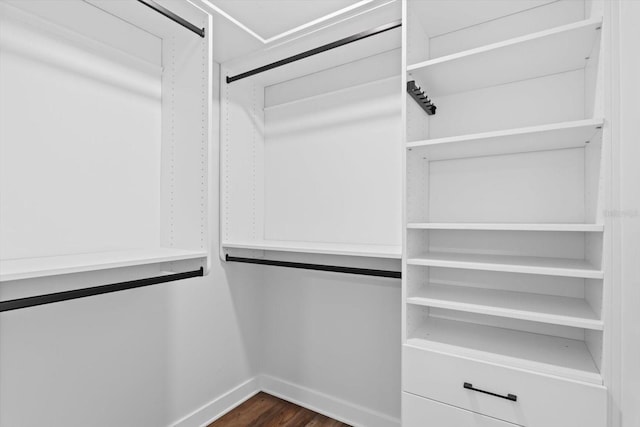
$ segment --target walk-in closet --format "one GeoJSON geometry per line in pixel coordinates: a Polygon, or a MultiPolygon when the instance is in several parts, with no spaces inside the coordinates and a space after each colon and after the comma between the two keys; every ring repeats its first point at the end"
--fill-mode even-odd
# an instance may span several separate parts
{"type": "Polygon", "coordinates": [[[619,427],[640,427],[640,168],[639,84],[640,0],[0,0],[0,427],[619,427]]]}

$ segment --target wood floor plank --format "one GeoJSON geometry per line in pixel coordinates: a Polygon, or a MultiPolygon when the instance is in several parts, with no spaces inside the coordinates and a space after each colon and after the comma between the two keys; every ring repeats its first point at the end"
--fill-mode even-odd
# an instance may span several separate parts
{"type": "Polygon", "coordinates": [[[260,392],[212,423],[207,427],[351,427],[346,424],[292,403],[263,392],[260,392]]]}
{"type": "Polygon", "coordinates": [[[279,427],[285,425],[288,420],[293,417],[298,410],[297,406],[291,403],[280,399],[269,411],[264,413],[260,418],[256,420],[253,426],[258,427],[279,427]]]}
{"type": "Polygon", "coordinates": [[[341,427],[345,426],[349,427],[349,426],[336,420],[330,418],[321,414],[317,414],[309,423],[303,427],[341,427]]]}
{"type": "Polygon", "coordinates": [[[269,411],[273,406],[279,403],[277,398],[274,397],[265,393],[259,393],[241,404],[225,415],[214,422],[208,427],[230,427],[253,426],[255,421],[264,413],[269,411]]]}
{"type": "Polygon", "coordinates": [[[293,427],[306,426],[317,414],[317,413],[306,408],[298,407],[299,409],[297,412],[283,427],[293,427]]]}

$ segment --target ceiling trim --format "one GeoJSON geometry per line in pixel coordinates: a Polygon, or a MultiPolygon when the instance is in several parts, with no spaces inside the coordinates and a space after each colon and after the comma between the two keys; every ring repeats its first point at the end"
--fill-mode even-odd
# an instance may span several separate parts
{"type": "Polygon", "coordinates": [[[362,0],[356,3],[303,24],[266,39],[261,36],[246,25],[208,0],[199,0],[209,8],[235,25],[265,45],[292,35],[345,14],[375,2],[379,0],[362,0]]]}

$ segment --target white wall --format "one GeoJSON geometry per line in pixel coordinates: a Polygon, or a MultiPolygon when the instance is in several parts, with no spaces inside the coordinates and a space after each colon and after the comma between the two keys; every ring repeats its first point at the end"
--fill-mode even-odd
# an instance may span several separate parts
{"type": "Polygon", "coordinates": [[[637,258],[640,253],[640,171],[637,166],[640,159],[640,129],[638,125],[640,86],[638,79],[640,75],[640,58],[638,54],[640,47],[640,1],[622,0],[620,4],[620,154],[620,215],[615,219],[620,223],[622,273],[621,278],[622,292],[621,296],[622,306],[622,427],[635,427],[640,425],[640,265],[637,258]]]}
{"type": "Polygon", "coordinates": [[[0,313],[0,427],[59,426],[111,426],[154,427],[168,425],[255,375],[255,364],[251,361],[254,329],[255,280],[249,268],[245,272],[229,271],[233,281],[232,287],[217,264],[211,274],[206,277],[10,312],[0,313]]]}
{"type": "Polygon", "coordinates": [[[81,2],[67,2],[57,6],[77,20],[94,20],[96,31],[84,33],[72,31],[68,25],[41,18],[29,7],[45,15],[52,11],[28,1],[27,11],[5,2],[0,3],[0,140],[0,254],[3,259],[36,257],[140,247],[159,247],[160,147],[162,80],[161,63],[139,59],[138,52],[152,52],[160,56],[163,41],[141,30],[129,34],[134,41],[127,51],[102,41],[99,37],[122,30],[122,21],[99,11],[81,2]]]}
{"type": "MultiPolygon", "coordinates": [[[[286,396],[326,411],[336,410],[336,417],[367,414],[386,425],[393,425],[400,412],[400,281],[392,279],[374,278],[231,263],[223,267],[214,255],[211,274],[205,277],[0,314],[0,427],[59,426],[160,426],[173,424],[196,410],[201,412],[181,422],[181,426],[195,426],[217,414],[222,408],[206,405],[260,373],[275,377],[276,385],[291,384],[286,396]],[[330,401],[313,398],[328,394],[330,401]]],[[[377,268],[393,270],[396,266],[385,264],[377,268]]],[[[219,246],[216,229],[212,247],[219,246]]],[[[213,182],[213,197],[217,197],[217,182],[213,182]]]]}
{"type": "MultiPolygon", "coordinates": [[[[0,427],[62,426],[154,427],[170,425],[197,426],[227,408],[212,402],[261,373],[276,379],[267,383],[277,393],[288,383],[287,396],[324,411],[336,410],[335,417],[367,418],[386,426],[396,423],[400,410],[400,282],[395,280],[237,264],[222,265],[215,252],[209,276],[0,314],[0,427]]],[[[212,172],[212,248],[218,248],[218,173],[212,172]]],[[[112,271],[84,276],[87,280],[105,283],[118,280],[112,271]]],[[[396,270],[400,268],[388,259],[383,266],[369,260],[363,267],[396,270]]],[[[46,292],[47,281],[19,284],[32,291],[37,287],[46,292]]],[[[229,404],[243,396],[256,382],[221,402],[229,404]]],[[[218,165],[217,137],[211,151],[214,170],[218,165]]]]}
{"type": "MultiPolygon", "coordinates": [[[[264,271],[262,328],[263,354],[261,370],[264,374],[294,385],[286,388],[289,397],[312,404],[323,400],[316,395],[324,393],[337,401],[324,403],[324,409],[333,410],[335,418],[351,414],[349,406],[360,406],[362,411],[355,410],[353,418],[346,420],[370,427],[375,425],[392,426],[400,416],[400,290],[400,280],[288,269],[268,266],[264,271]]],[[[387,265],[375,267],[369,267],[399,271],[399,266],[392,267],[387,265]]]]}
{"type": "MultiPolygon", "coordinates": [[[[212,270],[208,276],[105,295],[13,311],[0,314],[0,427],[58,426],[153,427],[170,425],[257,375],[260,287],[255,268],[243,265],[222,266],[217,254],[213,254],[212,270]]],[[[212,224],[218,224],[217,136],[212,147],[212,224]]],[[[83,275],[80,281],[106,283],[118,280],[118,272],[103,272],[83,275]]],[[[47,293],[47,280],[29,283],[21,282],[20,286],[31,291],[36,288],[47,293]]],[[[201,412],[200,416],[212,416],[220,409],[214,406],[201,412]]],[[[218,230],[213,226],[212,247],[219,247],[218,230]]],[[[15,292],[15,287],[4,284],[0,291],[15,292]]]]}
{"type": "MultiPolygon", "coordinates": [[[[222,264],[214,252],[209,276],[10,312],[0,313],[0,427],[63,426],[122,427],[199,426],[260,386],[346,420],[370,427],[397,425],[400,409],[400,281],[396,280],[235,264],[222,264]]],[[[22,293],[45,293],[64,288],[116,282],[135,272],[142,277],[156,274],[155,267],[107,271],[0,285],[0,299],[16,298],[22,293]]],[[[211,146],[211,248],[219,248],[218,135],[211,146]]],[[[396,261],[379,265],[373,260],[361,260],[365,267],[400,270],[396,261]]],[[[214,75],[217,97],[219,77],[214,75]]]]}
{"type": "MultiPolygon", "coordinates": [[[[272,240],[355,243],[400,245],[401,162],[399,86],[400,50],[396,49],[270,86],[265,87],[265,141],[264,146],[265,238],[272,240]]],[[[401,297],[401,280],[263,266],[261,328],[263,385],[266,389],[352,424],[369,427],[387,427],[399,424],[400,411],[401,297]]],[[[297,254],[265,254],[272,258],[333,265],[348,265],[399,271],[400,261],[297,254]]]]}

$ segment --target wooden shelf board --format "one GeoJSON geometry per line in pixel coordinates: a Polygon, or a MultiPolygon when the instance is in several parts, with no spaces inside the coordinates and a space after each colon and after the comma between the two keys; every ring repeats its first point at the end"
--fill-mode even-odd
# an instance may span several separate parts
{"type": "Polygon", "coordinates": [[[55,256],[0,260],[0,281],[6,281],[75,273],[107,269],[177,261],[201,258],[207,258],[207,251],[195,251],[167,248],[144,248],[113,251],[74,254],[55,256]]]}
{"type": "Polygon", "coordinates": [[[305,253],[335,255],[381,258],[401,259],[401,247],[392,245],[375,245],[328,243],[305,242],[285,241],[273,241],[243,242],[237,241],[235,242],[225,242],[222,244],[223,248],[232,249],[245,249],[305,253]]]}
{"type": "Polygon", "coordinates": [[[459,286],[437,284],[433,283],[415,292],[407,299],[407,303],[417,305],[447,309],[524,320],[582,328],[596,330],[603,330],[603,322],[584,299],[547,295],[459,286]]]}
{"type": "Polygon", "coordinates": [[[407,66],[407,70],[431,98],[454,93],[462,92],[584,68],[596,40],[600,33],[599,29],[602,24],[601,18],[594,18],[531,34],[407,66]]]}
{"type": "Polygon", "coordinates": [[[443,230],[498,231],[547,231],[570,232],[604,232],[604,224],[555,223],[432,223],[426,222],[424,223],[411,223],[407,224],[407,229],[426,230],[443,230]]]}
{"type": "Polygon", "coordinates": [[[531,274],[598,279],[603,279],[603,272],[595,268],[585,260],[578,259],[555,258],[477,254],[446,253],[429,252],[421,255],[411,257],[407,260],[407,264],[437,267],[467,269],[531,274]]]}
{"type": "Polygon", "coordinates": [[[417,141],[408,143],[407,148],[417,154],[425,157],[429,160],[440,160],[506,154],[584,147],[586,143],[600,137],[604,120],[600,118],[565,122],[513,129],[417,141]]]}
{"type": "Polygon", "coordinates": [[[602,378],[584,341],[513,330],[431,317],[421,323],[407,341],[407,345],[415,347],[443,352],[499,364],[596,384],[602,384],[602,378]]]}

